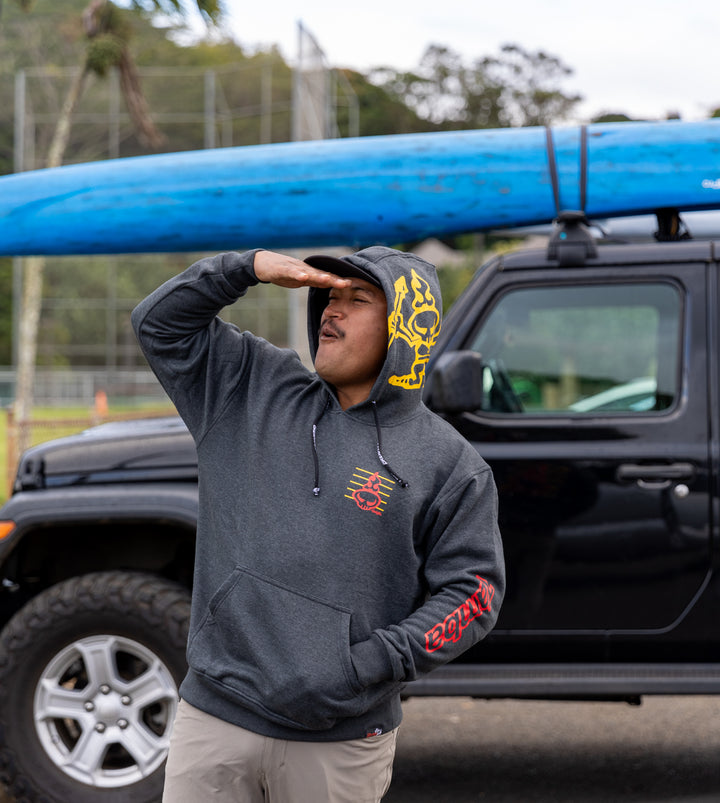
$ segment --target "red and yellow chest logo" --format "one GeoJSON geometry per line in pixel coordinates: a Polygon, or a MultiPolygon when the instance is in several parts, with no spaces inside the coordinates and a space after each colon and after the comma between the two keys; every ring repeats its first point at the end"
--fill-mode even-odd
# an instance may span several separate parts
{"type": "Polygon", "coordinates": [[[363,469],[356,468],[347,489],[346,498],[351,499],[361,510],[370,512],[382,517],[386,503],[395,484],[392,480],[381,475],[377,472],[369,472],[363,469]]]}

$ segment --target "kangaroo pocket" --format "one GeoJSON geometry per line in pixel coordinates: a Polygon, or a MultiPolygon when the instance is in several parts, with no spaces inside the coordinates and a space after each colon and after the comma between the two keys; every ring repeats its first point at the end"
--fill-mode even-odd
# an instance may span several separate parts
{"type": "Polygon", "coordinates": [[[238,566],[211,599],[208,612],[190,643],[188,653],[190,666],[222,687],[222,691],[261,716],[286,725],[310,730],[330,728],[338,719],[359,715],[391,690],[374,688],[373,700],[368,699],[368,691],[360,688],[350,658],[350,610],[293,589],[238,566]]]}

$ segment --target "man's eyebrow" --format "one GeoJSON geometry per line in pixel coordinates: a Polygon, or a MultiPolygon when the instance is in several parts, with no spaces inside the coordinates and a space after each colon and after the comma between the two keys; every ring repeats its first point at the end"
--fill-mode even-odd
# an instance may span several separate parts
{"type": "Polygon", "coordinates": [[[373,286],[367,286],[355,283],[352,283],[350,287],[351,290],[364,292],[370,295],[376,295],[376,290],[380,289],[373,286]]]}

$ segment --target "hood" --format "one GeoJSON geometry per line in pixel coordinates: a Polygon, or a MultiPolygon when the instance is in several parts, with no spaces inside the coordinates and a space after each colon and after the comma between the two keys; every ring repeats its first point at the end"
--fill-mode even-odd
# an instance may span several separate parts
{"type": "MultiPolygon", "coordinates": [[[[368,400],[395,413],[408,412],[420,403],[428,359],[439,334],[442,314],[442,301],[435,266],[416,255],[381,246],[373,246],[341,258],[340,262],[347,263],[354,275],[369,274],[386,294],[388,313],[388,353],[382,370],[368,400]]],[[[308,332],[311,354],[314,361],[317,350],[321,316],[328,301],[329,291],[311,287],[308,299],[308,332]]],[[[313,256],[306,260],[312,265],[313,256]]],[[[326,261],[324,267],[330,269],[326,261]]]]}
{"type": "Polygon", "coordinates": [[[197,480],[197,458],[194,442],[184,424],[176,416],[159,419],[135,420],[102,424],[78,434],[52,440],[28,449],[21,457],[13,490],[31,490],[63,485],[160,481],[197,480]]]}

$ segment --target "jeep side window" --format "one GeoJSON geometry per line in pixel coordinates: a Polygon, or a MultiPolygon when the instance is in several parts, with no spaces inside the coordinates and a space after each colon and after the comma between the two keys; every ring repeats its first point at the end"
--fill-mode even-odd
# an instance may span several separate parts
{"type": "Polygon", "coordinates": [[[549,413],[593,414],[602,413],[645,414],[670,409],[679,395],[679,370],[681,297],[676,287],[668,283],[638,283],[598,285],[535,287],[511,290],[502,295],[480,327],[470,347],[482,356],[486,410],[495,412],[540,414],[549,413]]]}

